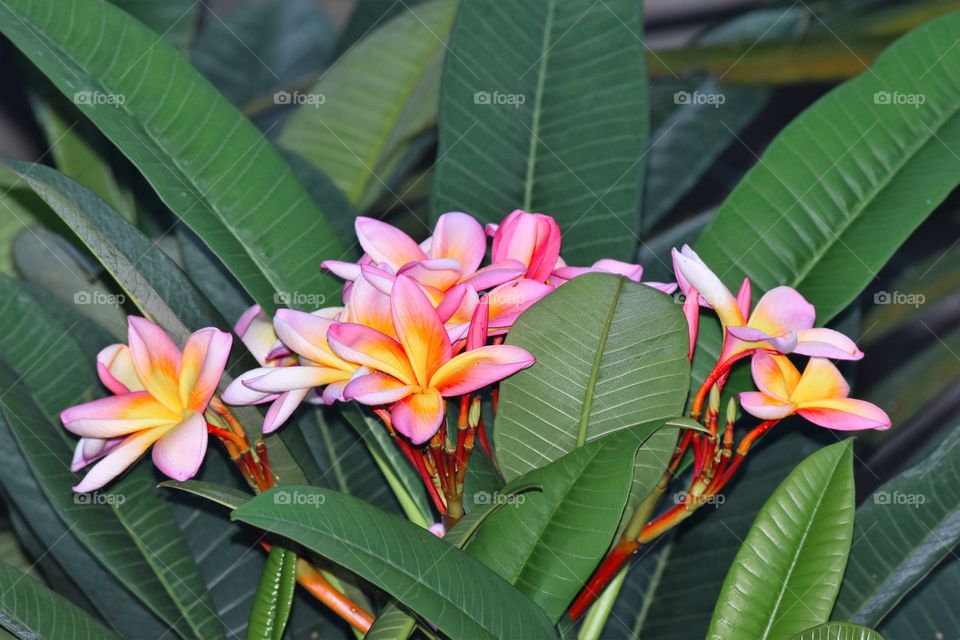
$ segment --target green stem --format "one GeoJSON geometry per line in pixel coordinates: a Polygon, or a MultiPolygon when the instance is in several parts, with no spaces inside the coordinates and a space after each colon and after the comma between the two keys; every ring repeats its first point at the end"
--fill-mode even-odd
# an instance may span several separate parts
{"type": "Polygon", "coordinates": [[[587,613],[578,636],[578,640],[595,640],[599,638],[624,583],[629,569],[629,565],[625,565],[611,582],[607,586],[601,595],[587,613]]]}
{"type": "Polygon", "coordinates": [[[398,500],[405,514],[410,521],[426,529],[430,527],[431,521],[428,514],[423,514],[415,501],[387,464],[383,460],[379,454],[371,447],[367,447],[373,457],[376,464],[383,474],[389,486],[398,500]]]}

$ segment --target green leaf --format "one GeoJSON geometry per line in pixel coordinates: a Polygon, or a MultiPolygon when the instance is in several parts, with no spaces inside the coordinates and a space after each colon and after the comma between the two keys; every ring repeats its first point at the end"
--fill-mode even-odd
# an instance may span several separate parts
{"type": "Polygon", "coordinates": [[[339,55],[352,49],[358,41],[370,35],[375,29],[406,9],[421,3],[423,0],[408,0],[403,3],[380,0],[358,0],[354,4],[349,20],[341,33],[337,48],[339,55]]]}
{"type": "Polygon", "coordinates": [[[250,613],[250,622],[247,629],[247,640],[281,640],[292,605],[294,591],[296,583],[296,568],[297,558],[296,553],[275,544],[271,549],[261,577],[250,613]]]}
{"type": "Polygon", "coordinates": [[[182,49],[186,47],[196,28],[204,3],[193,0],[167,0],[163,2],[156,2],[152,0],[110,0],[112,4],[116,5],[147,26],[175,46],[182,49]]]}
{"type": "Polygon", "coordinates": [[[960,428],[955,428],[926,459],[898,475],[875,491],[857,511],[854,539],[858,541],[851,552],[841,591],[837,601],[834,617],[876,627],[899,601],[960,544],[960,446],[960,428]]]}
{"type": "Polygon", "coordinates": [[[497,0],[465,0],[457,18],[443,72],[440,104],[438,161],[433,186],[432,213],[434,219],[446,211],[466,211],[488,222],[497,222],[512,210],[543,211],[555,217],[564,233],[564,256],[570,264],[588,264],[600,258],[630,259],[636,244],[644,169],[643,152],[647,142],[646,85],[640,6],[632,0],[551,0],[533,3],[504,3],[497,0]]]}
{"type": "Polygon", "coordinates": [[[249,493],[244,493],[232,487],[209,482],[194,480],[181,481],[167,480],[156,485],[161,488],[177,489],[206,499],[226,507],[232,510],[246,503],[252,497],[249,493]]]}
{"type": "Polygon", "coordinates": [[[852,539],[855,504],[852,464],[852,439],[822,449],[809,457],[796,467],[761,509],[728,574],[718,599],[708,637],[749,637],[757,640],[787,639],[809,627],[827,621],[839,589],[852,539]]]}
{"type": "Polygon", "coordinates": [[[111,491],[92,494],[105,499],[95,504],[75,500],[70,488],[78,479],[68,468],[74,442],[56,422],[61,410],[99,395],[99,385],[93,365],[68,334],[69,328],[53,319],[12,282],[0,278],[0,291],[6,303],[0,314],[0,350],[10,369],[4,373],[16,375],[22,387],[15,403],[13,394],[1,403],[11,429],[46,495],[75,534],[112,572],[170,624],[202,637],[216,637],[223,634],[197,567],[169,509],[157,493],[147,469],[129,474],[111,486],[111,491]]]}
{"type": "Polygon", "coordinates": [[[891,45],[865,73],[830,92],[787,126],[729,196],[701,236],[696,249],[708,265],[730,284],[749,276],[760,292],[785,284],[796,288],[817,308],[819,323],[825,323],[852,301],[914,229],[935,209],[960,181],[960,160],[952,150],[960,141],[960,87],[951,81],[960,73],[960,50],[952,46],[960,33],[960,15],[955,14],[929,22],[891,45]]]}
{"type": "Polygon", "coordinates": [[[960,563],[953,557],[945,566],[941,566],[933,573],[895,609],[879,628],[880,632],[890,639],[909,638],[949,638],[951,633],[960,628],[960,614],[956,606],[956,596],[960,589],[960,563]]]}
{"type": "Polygon", "coordinates": [[[102,0],[66,0],[52,13],[46,3],[33,0],[11,0],[0,7],[3,31],[66,95],[73,96],[82,112],[133,161],[168,207],[200,236],[257,301],[267,309],[275,308],[275,292],[332,293],[336,287],[332,278],[321,278],[317,265],[321,259],[344,250],[320,212],[272,145],[173,49],[140,23],[102,0]]]}
{"type": "Polygon", "coordinates": [[[687,329],[678,304],[670,297],[651,288],[619,277],[605,274],[587,274],[570,281],[534,305],[517,320],[508,336],[508,343],[525,348],[538,359],[535,365],[502,382],[499,408],[494,431],[499,468],[508,482],[532,469],[543,466],[587,442],[629,427],[646,426],[651,432],[667,419],[681,414],[688,389],[687,329]]]}
{"type": "Polygon", "coordinates": [[[416,626],[416,619],[408,614],[393,601],[384,608],[376,618],[374,623],[364,637],[364,640],[406,640],[413,632],[416,626]]]}
{"type": "Polygon", "coordinates": [[[331,560],[371,582],[432,623],[443,633],[454,638],[528,638],[535,640],[554,637],[552,625],[540,608],[481,563],[416,525],[385,513],[352,497],[321,488],[291,487],[273,490],[257,497],[232,513],[233,518],[286,537],[331,560]]]}
{"type": "Polygon", "coordinates": [[[791,640],[883,640],[879,633],[866,627],[846,622],[829,622],[808,629],[794,636],[791,640]]]}
{"type": "Polygon", "coordinates": [[[100,623],[50,589],[46,588],[36,580],[5,564],[0,564],[0,625],[20,637],[41,640],[111,640],[118,637],[100,623]]]}
{"type": "MultiPolygon", "coordinates": [[[[556,623],[609,548],[624,510],[633,482],[634,459],[644,457],[643,443],[649,436],[649,431],[639,428],[613,434],[576,449],[542,468],[532,470],[508,484],[504,490],[508,496],[516,485],[534,483],[543,486],[542,491],[524,493],[511,498],[495,494],[488,500],[507,502],[507,506],[490,516],[479,529],[467,548],[467,552],[485,563],[538,603],[556,623]]],[[[664,471],[660,470],[645,477],[644,495],[652,490],[664,471]]]]}
{"type": "Polygon", "coordinates": [[[445,40],[453,22],[457,4],[456,0],[432,0],[406,10],[374,31],[346,53],[309,90],[294,93],[291,98],[316,99],[298,106],[283,128],[278,140],[282,146],[295,152],[329,175],[352,203],[364,211],[386,187],[384,183],[412,139],[435,122],[441,63],[446,49],[445,40]]]}

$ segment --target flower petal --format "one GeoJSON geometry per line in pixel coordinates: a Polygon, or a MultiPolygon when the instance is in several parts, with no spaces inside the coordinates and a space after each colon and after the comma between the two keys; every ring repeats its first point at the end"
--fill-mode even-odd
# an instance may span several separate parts
{"type": "Polygon", "coordinates": [[[429,385],[446,397],[466,394],[505,378],[520,370],[530,366],[535,362],[535,358],[527,351],[519,347],[504,345],[491,345],[464,352],[443,365],[434,375],[429,385]]]}
{"type": "Polygon", "coordinates": [[[874,404],[862,400],[847,398],[835,398],[818,401],[814,406],[805,406],[799,410],[798,414],[817,425],[830,429],[846,431],[850,430],[871,429],[885,430],[891,426],[891,420],[885,412],[874,404]]]}
{"type": "Polygon", "coordinates": [[[269,354],[276,346],[278,339],[270,319],[261,309],[260,305],[253,305],[244,312],[234,327],[234,331],[257,361],[262,365],[266,363],[269,354]]]}
{"type": "Polygon", "coordinates": [[[848,383],[834,364],[828,360],[821,358],[811,358],[808,362],[798,383],[791,396],[791,400],[798,404],[802,408],[806,407],[809,403],[832,398],[842,398],[848,396],[850,389],[848,383]]]}
{"type": "Polygon", "coordinates": [[[604,272],[616,274],[624,276],[633,281],[639,283],[642,277],[643,269],[641,265],[629,263],[613,259],[600,259],[592,265],[594,269],[604,272]]]}
{"type": "Polygon", "coordinates": [[[98,375],[102,383],[112,392],[116,394],[122,394],[131,391],[143,390],[143,386],[136,374],[129,348],[123,344],[115,344],[105,348],[99,352],[96,359],[98,375]]]}
{"type": "Polygon", "coordinates": [[[688,359],[692,361],[696,347],[698,331],[700,308],[700,296],[696,289],[690,288],[685,296],[683,303],[683,312],[687,321],[689,336],[689,348],[688,359]]]}
{"type": "Polygon", "coordinates": [[[860,360],[864,355],[850,338],[839,332],[824,328],[815,328],[797,331],[797,345],[794,349],[794,353],[811,356],[844,360],[860,360]]]}
{"type": "Polygon", "coordinates": [[[441,215],[437,221],[430,244],[430,258],[451,258],[460,263],[463,274],[469,275],[476,271],[483,260],[486,252],[486,238],[483,227],[476,219],[466,213],[458,212],[451,212],[441,215]]]}
{"type": "Polygon", "coordinates": [[[333,351],[343,359],[387,373],[409,383],[413,383],[416,378],[402,346],[395,340],[369,327],[348,323],[338,323],[328,330],[328,341],[333,351]]]}
{"type": "Polygon", "coordinates": [[[332,260],[321,261],[321,268],[331,271],[335,275],[347,281],[354,281],[361,276],[361,265],[358,263],[332,260]]]}
{"type": "Polygon", "coordinates": [[[461,284],[468,284],[478,291],[485,290],[502,284],[523,276],[526,272],[526,266],[516,260],[507,259],[487,266],[462,279],[461,284]]]}
{"type": "Polygon", "coordinates": [[[99,489],[115,478],[138,460],[146,450],[164,434],[166,427],[139,431],[125,438],[107,455],[90,470],[80,483],[73,487],[74,492],[83,493],[99,489]]]}
{"type": "MultiPolygon", "coordinates": [[[[333,320],[318,314],[286,309],[280,309],[275,313],[274,324],[277,334],[285,345],[302,357],[325,366],[336,368],[347,368],[345,362],[331,350],[327,341],[327,334],[330,327],[337,323],[333,320]]],[[[358,288],[358,284],[354,285],[354,292],[358,288]]]]}
{"type": "Polygon", "coordinates": [[[185,345],[178,376],[179,380],[180,400],[184,408],[202,412],[216,390],[224,371],[232,344],[232,335],[213,328],[206,328],[193,333],[188,339],[185,345]]]}
{"type": "Polygon", "coordinates": [[[745,318],[749,317],[751,304],[752,300],[751,285],[749,278],[744,278],[736,297],[737,304],[742,316],[745,318]]]}
{"type": "Polygon", "coordinates": [[[415,280],[422,285],[444,291],[449,289],[459,282],[464,271],[458,260],[442,258],[444,259],[432,259],[409,263],[398,271],[397,275],[405,275],[415,280]]]}
{"type": "Polygon", "coordinates": [[[138,391],[116,396],[110,396],[71,407],[63,411],[60,417],[66,429],[82,437],[110,438],[122,436],[144,429],[172,424],[180,420],[181,416],[160,403],[146,391],[138,391]]]}
{"type": "Polygon", "coordinates": [[[813,327],[815,319],[815,309],[802,295],[790,287],[780,286],[772,289],[764,294],[758,302],[747,323],[751,327],[772,336],[780,335],[789,332],[795,332],[813,327]]]}
{"type": "Polygon", "coordinates": [[[310,393],[311,389],[305,389],[294,390],[281,394],[271,405],[266,414],[262,431],[264,435],[271,433],[280,427],[292,414],[306,397],[310,393]]]}
{"type": "Polygon", "coordinates": [[[285,367],[269,368],[263,375],[246,379],[243,384],[250,389],[266,394],[283,393],[289,391],[324,386],[332,382],[349,379],[353,371],[347,371],[325,367],[305,366],[291,366],[285,367]]]}
{"type": "Polygon", "coordinates": [[[206,421],[200,413],[194,413],[175,426],[166,431],[155,444],[152,453],[153,462],[162,473],[175,480],[183,481],[194,477],[201,466],[207,448],[208,438],[206,421]]]}
{"type": "Polygon", "coordinates": [[[352,379],[343,390],[343,399],[348,400],[355,400],[363,404],[376,405],[391,404],[413,393],[418,387],[411,385],[407,385],[392,376],[376,372],[352,379]]]}
{"type": "Polygon", "coordinates": [[[395,335],[390,305],[389,293],[392,289],[394,276],[371,266],[364,266],[364,275],[356,280],[351,287],[347,303],[341,318],[342,322],[348,322],[367,326],[392,337],[395,335]],[[386,291],[382,290],[383,284],[387,287],[386,291]]]}
{"type": "Polygon", "coordinates": [[[180,402],[179,387],[177,376],[180,367],[181,353],[171,339],[159,326],[141,317],[128,316],[128,340],[133,363],[138,377],[146,390],[158,400],[174,411],[180,411],[182,407],[180,402]]]}
{"type": "Polygon", "coordinates": [[[792,414],[797,407],[791,403],[782,403],[760,392],[741,392],[739,395],[740,404],[746,412],[754,416],[763,420],[775,420],[784,418],[792,414]]]}
{"type": "Polygon", "coordinates": [[[391,301],[395,329],[418,382],[421,387],[425,387],[433,374],[451,356],[451,345],[442,322],[430,301],[417,284],[411,279],[405,276],[398,276],[394,285],[391,301]]]}
{"type": "Polygon", "coordinates": [[[259,377],[272,370],[272,367],[261,367],[245,372],[233,380],[221,396],[222,399],[225,403],[233,405],[253,405],[272,400],[272,394],[255,391],[244,384],[248,380],[259,377]]]}
{"type": "Polygon", "coordinates": [[[484,295],[476,307],[474,313],[469,324],[465,347],[468,351],[477,349],[485,345],[488,337],[489,319],[489,297],[484,295]]]}
{"type": "Polygon", "coordinates": [[[790,360],[784,356],[775,356],[763,351],[756,351],[753,356],[751,363],[751,368],[753,380],[757,387],[763,394],[783,403],[789,402],[792,394],[800,379],[800,374],[790,360]]]}
{"type": "Polygon", "coordinates": [[[421,394],[412,394],[394,404],[391,410],[392,425],[401,433],[409,438],[416,445],[423,444],[432,438],[437,432],[441,424],[445,404],[439,393],[432,388],[421,394]]]}
{"type": "Polygon", "coordinates": [[[688,255],[674,250],[674,260],[677,267],[677,276],[682,288],[684,282],[698,291],[702,301],[707,302],[716,312],[724,326],[738,326],[744,324],[739,308],[733,296],[716,275],[690,250],[688,255]]]}
{"type": "Polygon", "coordinates": [[[365,252],[376,262],[384,262],[388,264],[395,270],[410,262],[423,260],[427,257],[416,242],[405,233],[393,226],[375,219],[361,216],[356,218],[355,227],[358,240],[365,252]]]}
{"type": "Polygon", "coordinates": [[[538,213],[529,213],[518,209],[509,214],[500,224],[495,232],[491,251],[492,263],[507,259],[516,259],[527,266],[526,277],[544,283],[555,268],[559,256],[561,240],[561,232],[555,220],[549,216],[538,213]]]}
{"type": "Polygon", "coordinates": [[[105,456],[123,441],[123,437],[106,439],[82,437],[77,443],[70,468],[75,473],[89,464],[105,456]]]}
{"type": "Polygon", "coordinates": [[[509,282],[494,289],[488,294],[489,300],[489,323],[491,328],[505,328],[510,327],[519,315],[532,305],[554,290],[551,286],[532,279],[522,279],[509,282]]]}

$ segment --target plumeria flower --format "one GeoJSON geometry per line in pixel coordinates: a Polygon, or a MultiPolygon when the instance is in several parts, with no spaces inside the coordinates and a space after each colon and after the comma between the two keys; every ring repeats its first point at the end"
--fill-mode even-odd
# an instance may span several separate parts
{"type": "MultiPolygon", "coordinates": [[[[621,275],[637,283],[641,283],[643,269],[642,265],[623,262],[612,259],[601,259],[589,267],[583,267],[561,266],[554,270],[549,279],[549,285],[558,286],[580,275],[587,273],[607,273],[621,275]]],[[[678,285],[674,283],[644,282],[644,284],[668,294],[673,294],[676,290],[678,285]]]]}
{"type": "Polygon", "coordinates": [[[561,243],[561,232],[557,223],[552,217],[539,213],[530,213],[517,209],[511,213],[498,225],[488,225],[487,230],[493,233],[491,258],[494,263],[509,260],[519,261],[527,269],[523,277],[545,283],[558,265],[561,243]]]}
{"type": "MultiPolygon", "coordinates": [[[[696,293],[700,305],[712,308],[717,314],[726,332],[721,362],[745,355],[756,349],[846,360],[858,360],[864,355],[849,338],[834,330],[814,327],[816,309],[794,289],[784,286],[774,288],[763,295],[751,313],[749,309],[750,297],[750,282],[745,280],[736,298],[688,245],[680,251],[672,250],[677,280],[682,292],[689,297],[696,293]]],[[[699,311],[696,304],[683,305],[691,328],[696,326],[695,316],[699,311]]]]}
{"type": "Polygon", "coordinates": [[[189,337],[182,353],[162,329],[144,318],[128,317],[128,345],[118,344],[106,348],[97,356],[98,372],[104,385],[116,395],[68,408],[61,413],[61,420],[68,430],[83,437],[73,466],[80,468],[95,459],[102,458],[73,490],[84,493],[102,487],[129,467],[152,445],[154,463],[166,475],[177,480],[185,480],[194,476],[199,469],[206,451],[208,435],[204,412],[222,376],[232,343],[232,336],[213,328],[200,329],[189,337]]]}
{"type": "Polygon", "coordinates": [[[259,305],[253,305],[243,313],[234,326],[234,331],[251,354],[262,365],[279,366],[283,363],[277,361],[289,355],[289,351],[284,351],[269,316],[263,312],[259,305]]]}
{"type": "Polygon", "coordinates": [[[330,328],[327,336],[332,350],[343,359],[364,366],[370,372],[354,377],[345,387],[342,397],[370,405],[390,405],[392,425],[416,445],[429,441],[438,430],[444,415],[444,397],[459,396],[493,383],[533,364],[534,358],[523,349],[507,345],[485,346],[456,355],[440,318],[427,297],[416,283],[408,276],[399,276],[393,286],[391,308],[397,340],[362,324],[340,323],[330,328]]]}
{"type": "Polygon", "coordinates": [[[815,357],[810,359],[802,374],[796,368],[787,357],[759,351],[753,355],[752,364],[753,379],[759,391],[740,393],[739,398],[745,411],[763,420],[778,420],[793,414],[798,414],[817,425],[836,430],[885,429],[891,427],[891,421],[885,412],[873,404],[865,401],[848,398],[849,386],[839,371],[829,360],[815,357]]]}
{"type": "Polygon", "coordinates": [[[355,223],[357,237],[366,254],[360,262],[324,261],[321,265],[351,283],[361,276],[363,266],[371,264],[389,275],[407,275],[423,285],[444,292],[458,284],[470,284],[478,290],[486,289],[518,277],[524,273],[526,266],[515,260],[494,260],[492,265],[480,268],[486,252],[486,237],[482,226],[473,217],[461,212],[452,212],[441,215],[438,220],[432,236],[420,244],[396,227],[372,218],[358,217],[355,223]]]}
{"type": "Polygon", "coordinates": [[[330,350],[327,340],[327,332],[341,312],[341,308],[330,308],[311,313],[286,309],[277,310],[273,325],[277,335],[285,346],[299,358],[299,363],[280,367],[262,367],[246,372],[233,381],[223,394],[223,400],[229,404],[244,405],[272,403],[264,419],[263,432],[268,435],[282,425],[315,388],[323,387],[322,402],[329,404],[341,399],[344,386],[358,368],[356,364],[342,359],[330,350]]]}
{"type": "MultiPolygon", "coordinates": [[[[490,336],[501,335],[507,332],[519,316],[532,305],[553,291],[553,287],[538,281],[524,278],[505,283],[484,294],[488,305],[488,327],[490,336]]],[[[451,341],[456,343],[466,335],[470,321],[481,299],[475,291],[469,290],[451,317],[447,318],[441,313],[451,341]]]]}

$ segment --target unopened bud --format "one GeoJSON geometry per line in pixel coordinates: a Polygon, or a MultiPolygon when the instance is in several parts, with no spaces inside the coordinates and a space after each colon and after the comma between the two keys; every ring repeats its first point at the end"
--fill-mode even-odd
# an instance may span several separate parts
{"type": "Polygon", "coordinates": [[[737,404],[735,398],[731,397],[728,402],[726,414],[726,421],[728,424],[732,424],[736,422],[737,416],[737,404]]]}
{"type": "Polygon", "coordinates": [[[720,396],[720,392],[718,387],[715,385],[710,388],[708,403],[708,409],[714,416],[719,412],[720,396]]]}
{"type": "Polygon", "coordinates": [[[470,406],[468,414],[468,423],[471,428],[475,428],[479,425],[481,417],[481,402],[479,397],[473,397],[470,406]]]}

